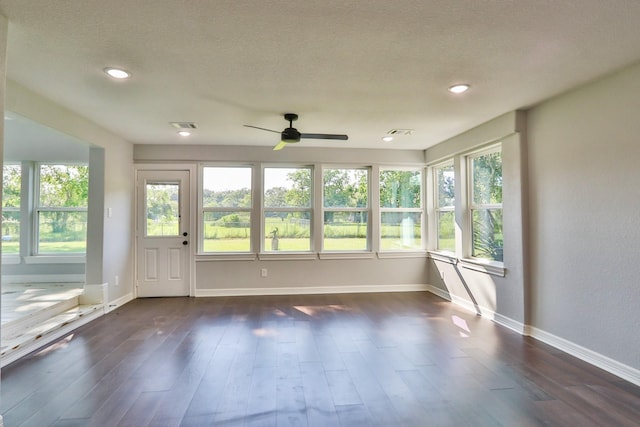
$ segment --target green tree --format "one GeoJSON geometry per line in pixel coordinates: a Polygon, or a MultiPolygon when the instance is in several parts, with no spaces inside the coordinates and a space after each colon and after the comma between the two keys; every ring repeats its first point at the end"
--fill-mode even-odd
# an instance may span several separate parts
{"type": "Polygon", "coordinates": [[[3,168],[3,185],[2,206],[3,208],[7,207],[20,208],[21,188],[21,167],[18,165],[5,165],[3,168]]]}
{"type": "Polygon", "coordinates": [[[380,203],[381,207],[390,208],[409,208],[420,207],[421,203],[421,173],[417,171],[384,170],[380,174],[380,203]]]}

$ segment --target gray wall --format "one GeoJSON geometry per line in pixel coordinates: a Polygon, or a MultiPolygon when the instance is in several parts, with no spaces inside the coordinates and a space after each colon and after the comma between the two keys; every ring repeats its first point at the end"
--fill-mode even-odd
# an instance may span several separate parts
{"type": "MultiPolygon", "coordinates": [[[[424,289],[426,282],[426,270],[425,254],[417,254],[403,258],[379,258],[376,254],[364,259],[335,259],[287,260],[271,255],[270,259],[226,260],[211,255],[199,255],[196,264],[196,296],[216,295],[339,292],[384,291],[415,289],[424,289]],[[268,277],[262,278],[259,271],[267,267],[268,277]]],[[[284,164],[291,163],[312,164],[316,163],[354,165],[413,165],[424,166],[424,154],[422,150],[361,150],[345,149],[335,150],[319,148],[287,147],[284,151],[276,152],[267,147],[187,146],[137,145],[133,148],[136,163],[165,162],[191,163],[195,165],[199,162],[264,162],[284,164]]]]}
{"type": "MultiPolygon", "coordinates": [[[[426,150],[426,160],[431,165],[437,164],[445,160],[474,151],[497,142],[502,143],[503,173],[503,191],[504,277],[467,268],[461,260],[465,255],[460,247],[455,255],[447,257],[433,255],[429,261],[430,265],[428,282],[442,293],[453,300],[523,333],[526,319],[526,304],[525,299],[527,283],[526,278],[525,252],[526,208],[526,183],[524,179],[526,145],[524,112],[512,112],[426,150]]],[[[456,203],[462,203],[461,186],[464,179],[463,175],[456,174],[456,203]]],[[[456,209],[456,220],[459,229],[464,230],[464,220],[461,209],[456,209]]],[[[458,169],[465,170],[461,165],[458,169]]]]}
{"type": "Polygon", "coordinates": [[[640,263],[638,259],[640,246],[640,64],[548,101],[532,109],[528,115],[529,143],[531,310],[531,326],[640,370],[640,263]]]}
{"type": "Polygon", "coordinates": [[[99,164],[103,165],[104,183],[103,194],[96,195],[98,208],[104,210],[111,208],[112,216],[108,219],[105,212],[101,212],[104,222],[103,233],[92,233],[88,242],[87,255],[94,258],[87,263],[93,267],[95,274],[90,274],[91,279],[108,284],[108,301],[125,300],[133,296],[133,219],[134,215],[133,200],[134,189],[133,176],[133,145],[125,141],[79,115],[48,100],[11,81],[7,81],[6,109],[81,141],[85,141],[95,149],[105,150],[99,154],[99,164]],[[115,286],[115,276],[119,276],[119,286],[115,286]]]}

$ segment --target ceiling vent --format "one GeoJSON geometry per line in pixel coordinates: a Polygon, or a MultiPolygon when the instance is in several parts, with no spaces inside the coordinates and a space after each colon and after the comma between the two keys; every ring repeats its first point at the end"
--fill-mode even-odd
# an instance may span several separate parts
{"type": "Polygon", "coordinates": [[[197,127],[196,123],[192,122],[170,122],[170,125],[180,130],[188,130],[197,129],[197,127]]]}
{"type": "Polygon", "coordinates": [[[387,135],[400,136],[405,136],[412,135],[414,129],[392,129],[387,132],[387,135]]]}

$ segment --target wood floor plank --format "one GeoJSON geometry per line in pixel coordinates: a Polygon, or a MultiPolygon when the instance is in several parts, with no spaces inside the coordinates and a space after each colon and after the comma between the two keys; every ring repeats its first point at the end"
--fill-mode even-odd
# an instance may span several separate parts
{"type": "Polygon", "coordinates": [[[160,427],[195,426],[419,426],[432,425],[443,426],[640,426],[640,388],[534,339],[521,336],[427,293],[408,293],[199,298],[160,298],[136,300],[82,327],[52,345],[3,368],[0,407],[5,426],[104,426],[127,425],[160,427]]]}

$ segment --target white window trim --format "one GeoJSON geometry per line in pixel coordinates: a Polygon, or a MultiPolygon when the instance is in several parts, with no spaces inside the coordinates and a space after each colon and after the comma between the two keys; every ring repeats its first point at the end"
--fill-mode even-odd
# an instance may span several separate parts
{"type": "MultiPolygon", "coordinates": [[[[378,175],[379,167],[375,167],[371,165],[337,165],[327,164],[317,168],[321,171],[319,182],[314,188],[319,189],[318,198],[319,204],[320,210],[319,226],[320,234],[318,235],[321,248],[319,255],[320,259],[337,259],[360,258],[359,254],[365,254],[373,258],[374,254],[372,239],[373,232],[379,234],[379,230],[377,226],[374,230],[373,224],[374,220],[373,215],[372,202],[373,186],[378,191],[378,175]],[[367,216],[367,229],[366,248],[361,250],[328,250],[324,248],[324,222],[325,212],[365,212],[367,216]],[[324,207],[324,171],[332,169],[364,170],[367,174],[367,207],[324,207]],[[341,254],[348,254],[350,257],[340,256],[333,258],[333,257],[341,254]],[[375,184],[373,181],[375,175],[375,184]]],[[[377,217],[375,222],[380,222],[377,217]]]]}
{"type": "Polygon", "coordinates": [[[459,210],[457,206],[458,197],[454,197],[454,205],[441,207],[439,205],[439,191],[437,174],[438,170],[447,167],[453,167],[454,175],[454,188],[457,184],[459,174],[456,169],[455,164],[455,160],[452,158],[431,166],[431,174],[432,184],[430,187],[434,191],[431,198],[433,206],[432,213],[433,221],[430,222],[431,230],[433,230],[433,249],[429,252],[440,253],[446,256],[455,255],[458,240],[459,240],[457,232],[454,238],[454,251],[444,250],[439,248],[439,216],[440,212],[454,212],[454,228],[455,224],[456,215],[459,210]]]}
{"type": "Polygon", "coordinates": [[[472,223],[473,219],[473,211],[481,209],[498,209],[503,210],[503,204],[484,204],[478,205],[473,202],[473,173],[471,172],[472,162],[474,158],[498,152],[502,155],[502,143],[499,142],[468,153],[464,157],[464,161],[466,177],[465,182],[465,193],[466,209],[464,209],[466,234],[463,243],[463,257],[460,258],[460,262],[464,264],[465,268],[490,273],[493,271],[495,274],[504,276],[504,261],[498,261],[472,256],[473,250],[473,227],[472,223]]]}
{"type": "Polygon", "coordinates": [[[254,236],[255,232],[255,209],[256,203],[262,201],[256,199],[256,181],[259,185],[261,182],[260,178],[256,177],[256,165],[251,163],[202,163],[198,165],[197,182],[197,244],[196,261],[201,261],[206,259],[202,257],[217,257],[221,260],[234,259],[247,259],[244,255],[255,258],[255,240],[254,236]],[[203,203],[204,185],[204,168],[248,168],[251,172],[251,203],[250,207],[204,207],[203,203]],[[227,212],[230,211],[249,212],[250,245],[247,251],[230,251],[204,252],[204,216],[205,212],[227,212]]]}
{"type": "Polygon", "coordinates": [[[316,197],[315,186],[316,178],[315,174],[316,166],[308,164],[275,164],[263,163],[261,166],[261,173],[260,192],[261,196],[260,207],[260,217],[259,221],[260,227],[260,243],[258,256],[260,260],[275,259],[283,260],[298,259],[306,260],[309,259],[316,259],[317,255],[314,250],[314,224],[315,220],[314,209],[314,202],[316,197]],[[279,169],[309,169],[311,182],[310,189],[310,205],[307,207],[266,207],[264,203],[265,181],[265,169],[279,169]],[[308,251],[267,251],[264,246],[267,239],[267,231],[264,226],[265,214],[266,211],[275,212],[309,212],[310,226],[310,238],[308,251]]]}
{"type": "Polygon", "coordinates": [[[392,255],[387,257],[379,255],[384,253],[395,254],[405,254],[409,257],[413,257],[413,254],[421,254],[426,253],[427,243],[427,224],[425,204],[426,187],[425,182],[426,169],[423,167],[399,166],[397,167],[386,165],[383,167],[379,167],[376,174],[377,178],[376,192],[378,197],[377,203],[378,209],[377,227],[378,247],[377,253],[379,258],[400,258],[392,255]],[[380,174],[384,171],[395,171],[420,172],[420,207],[416,208],[384,208],[380,206],[380,174]],[[421,232],[420,241],[421,243],[419,248],[398,249],[382,249],[382,213],[421,213],[421,232]]]}

